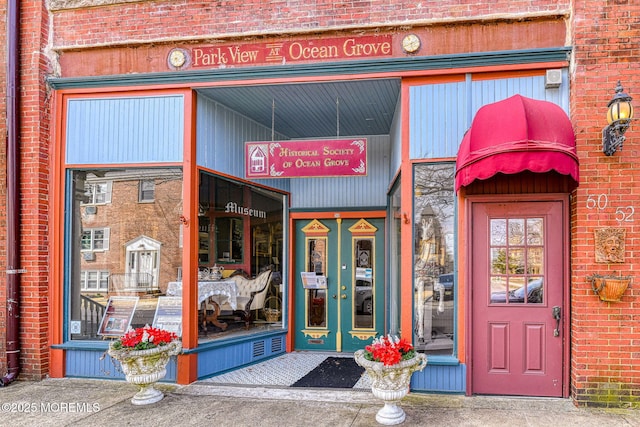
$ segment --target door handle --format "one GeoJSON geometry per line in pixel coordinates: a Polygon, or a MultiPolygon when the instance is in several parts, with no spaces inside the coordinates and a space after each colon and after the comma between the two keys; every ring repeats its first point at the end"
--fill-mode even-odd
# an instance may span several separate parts
{"type": "Polygon", "coordinates": [[[346,294],[342,294],[341,297],[343,299],[347,299],[347,295],[346,294]]]}
{"type": "Polygon", "coordinates": [[[561,316],[561,307],[559,306],[554,306],[552,309],[552,315],[555,320],[556,318],[556,328],[555,328],[553,333],[555,337],[559,336],[559,331],[561,316]]]}

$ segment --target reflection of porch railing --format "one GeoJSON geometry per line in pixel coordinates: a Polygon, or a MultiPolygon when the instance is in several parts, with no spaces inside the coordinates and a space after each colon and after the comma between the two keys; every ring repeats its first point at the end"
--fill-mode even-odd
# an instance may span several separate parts
{"type": "Polygon", "coordinates": [[[82,338],[96,338],[98,329],[106,307],[103,305],[86,296],[81,295],[81,334],[82,338]]]}
{"type": "Polygon", "coordinates": [[[126,292],[150,292],[157,291],[158,287],[154,282],[154,278],[152,274],[148,273],[123,273],[119,274],[111,274],[110,277],[109,293],[126,292]]]}

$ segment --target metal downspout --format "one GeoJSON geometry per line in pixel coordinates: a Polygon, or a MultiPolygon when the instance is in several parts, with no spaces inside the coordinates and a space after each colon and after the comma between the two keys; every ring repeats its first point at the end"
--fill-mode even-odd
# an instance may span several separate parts
{"type": "Polygon", "coordinates": [[[8,385],[16,379],[20,371],[19,320],[20,313],[19,300],[20,274],[19,231],[20,227],[19,218],[19,175],[18,160],[20,123],[19,118],[19,100],[18,96],[19,78],[19,0],[8,0],[7,7],[7,75],[6,81],[7,101],[6,105],[7,115],[7,135],[6,150],[7,174],[6,178],[7,192],[7,242],[6,246],[7,254],[7,264],[6,279],[7,283],[6,298],[7,302],[6,325],[6,344],[7,374],[0,381],[0,386],[8,385]]]}

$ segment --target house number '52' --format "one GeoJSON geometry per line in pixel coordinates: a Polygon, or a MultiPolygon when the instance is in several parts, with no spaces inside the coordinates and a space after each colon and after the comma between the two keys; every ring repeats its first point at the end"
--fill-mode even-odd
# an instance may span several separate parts
{"type": "MultiPolygon", "coordinates": [[[[608,204],[608,198],[606,194],[600,194],[598,195],[588,195],[587,199],[586,204],[587,209],[594,209],[603,210],[607,208],[608,204]]],[[[633,206],[627,206],[625,207],[617,207],[615,213],[615,219],[619,222],[634,222],[634,213],[635,211],[633,206]]]]}

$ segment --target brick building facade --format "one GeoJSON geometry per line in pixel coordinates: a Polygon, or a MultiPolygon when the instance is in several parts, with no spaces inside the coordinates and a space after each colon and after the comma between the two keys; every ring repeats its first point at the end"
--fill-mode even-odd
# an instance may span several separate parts
{"type": "MultiPolygon", "coordinates": [[[[389,36],[395,51],[390,57],[450,58],[453,65],[426,72],[404,71],[404,76],[445,81],[452,74],[493,72],[492,76],[539,74],[542,68],[561,68],[567,71],[569,112],[580,166],[580,185],[570,193],[568,305],[570,331],[566,337],[568,361],[565,373],[570,396],[577,404],[600,406],[638,406],[640,383],[640,294],[634,282],[618,303],[600,302],[588,278],[593,275],[635,275],[638,243],[635,213],[637,170],[632,163],[637,150],[637,124],[632,123],[623,149],[608,157],[601,152],[602,129],[606,124],[606,108],[618,80],[630,96],[638,97],[640,28],[640,6],[633,2],[507,1],[410,2],[358,1],[285,2],[109,1],[52,1],[20,2],[19,144],[20,246],[20,266],[7,266],[6,197],[1,198],[0,257],[5,269],[20,268],[20,378],[33,379],[64,375],[64,351],[50,349],[64,342],[64,315],[55,307],[62,307],[62,271],[65,260],[61,234],[64,226],[62,187],[65,125],[63,95],[67,93],[80,97],[98,93],[113,97],[138,90],[182,90],[204,86],[192,76],[215,69],[235,73],[230,80],[244,84],[255,82],[250,72],[270,74],[268,67],[277,65],[278,74],[302,81],[314,77],[305,71],[316,64],[352,65],[354,61],[368,61],[370,75],[385,72],[372,54],[333,60],[321,50],[308,50],[309,56],[285,63],[251,62],[229,51],[211,57],[198,67],[192,54],[183,69],[170,61],[169,52],[178,47],[192,53],[198,46],[242,46],[330,38],[389,36]],[[595,231],[604,228],[625,229],[625,262],[603,263],[595,261],[595,231]],[[567,58],[509,64],[507,60],[491,63],[492,53],[537,51],[566,48],[567,58]],[[419,35],[422,46],[416,55],[400,52],[401,39],[408,31],[419,35]],[[475,67],[454,62],[481,55],[485,62],[475,67]],[[152,84],[135,80],[137,76],[158,78],[152,84]]],[[[464,342],[471,330],[462,305],[458,308],[458,360],[469,363],[464,342]]],[[[0,330],[5,331],[7,315],[6,277],[0,278],[0,330]]],[[[3,145],[1,189],[7,188],[7,154],[3,145]]],[[[402,312],[400,324],[403,335],[411,328],[411,314],[402,312]]],[[[6,342],[0,339],[0,368],[7,370],[6,342]]],[[[324,80],[339,79],[344,75],[327,71],[324,80]]],[[[457,261],[462,289],[465,262],[457,261]]],[[[193,374],[178,375],[178,381],[193,381],[193,374]]],[[[193,359],[180,364],[193,372],[193,359]]],[[[11,99],[4,98],[3,118],[11,99]]],[[[388,74],[403,77],[402,72],[391,70],[388,74]]],[[[1,85],[7,91],[5,74],[1,85]]]]}

